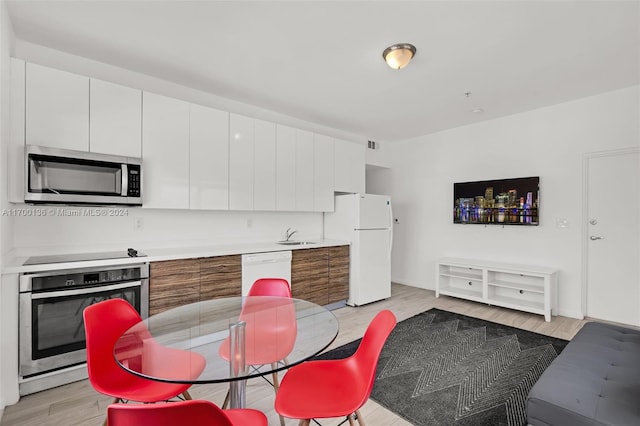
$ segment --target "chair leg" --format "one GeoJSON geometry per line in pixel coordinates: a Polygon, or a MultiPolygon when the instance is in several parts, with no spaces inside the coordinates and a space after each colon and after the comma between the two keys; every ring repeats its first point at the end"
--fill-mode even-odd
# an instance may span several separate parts
{"type": "Polygon", "coordinates": [[[347,419],[349,423],[349,426],[355,426],[354,418],[354,414],[352,413],[347,416],[347,419]]]}
{"type": "Polygon", "coordinates": [[[184,391],[182,394],[185,400],[192,400],[192,398],[189,393],[188,391],[184,391]]]}
{"type": "Polygon", "coordinates": [[[230,395],[230,391],[228,389],[224,400],[224,401],[222,405],[222,409],[226,409],[228,407],[230,395]]]}
{"type": "MultiPolygon", "coordinates": [[[[273,386],[276,396],[279,389],[279,386],[278,373],[274,371],[272,374],[273,382],[273,386]]],[[[280,420],[280,424],[281,426],[285,426],[285,421],[283,416],[279,415],[280,420]]],[[[277,363],[272,363],[271,365],[274,370],[277,368],[277,363]]]]}
{"type": "Polygon", "coordinates": [[[310,419],[303,419],[305,420],[300,420],[298,426],[310,426],[310,419]]]}
{"type": "Polygon", "coordinates": [[[366,426],[363,418],[359,410],[356,410],[354,414],[356,415],[354,416],[358,422],[358,425],[361,426],[366,426]]]}

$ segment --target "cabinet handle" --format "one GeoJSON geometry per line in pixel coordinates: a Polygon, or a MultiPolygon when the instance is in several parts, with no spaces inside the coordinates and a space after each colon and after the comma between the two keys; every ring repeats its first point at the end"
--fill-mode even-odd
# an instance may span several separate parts
{"type": "Polygon", "coordinates": [[[521,294],[524,294],[524,290],[519,290],[520,295],[521,294]]]}

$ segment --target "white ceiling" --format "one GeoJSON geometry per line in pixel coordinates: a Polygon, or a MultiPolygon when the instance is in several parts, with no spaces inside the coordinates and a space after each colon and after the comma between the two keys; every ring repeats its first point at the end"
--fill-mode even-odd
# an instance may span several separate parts
{"type": "Polygon", "coordinates": [[[16,38],[143,73],[379,141],[401,140],[448,128],[515,113],[640,83],[640,1],[411,1],[223,2],[211,1],[10,1],[6,1],[16,38]],[[380,56],[385,47],[398,42],[410,42],[419,49],[409,67],[398,71],[387,68],[380,56]],[[480,106],[484,113],[470,112],[480,106]]]}

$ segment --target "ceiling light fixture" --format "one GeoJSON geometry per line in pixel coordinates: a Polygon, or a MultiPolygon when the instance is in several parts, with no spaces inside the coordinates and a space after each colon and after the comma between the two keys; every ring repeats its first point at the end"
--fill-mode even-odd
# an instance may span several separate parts
{"type": "Polygon", "coordinates": [[[401,69],[405,67],[411,60],[415,56],[416,50],[415,46],[411,44],[407,43],[399,43],[388,47],[384,51],[382,56],[386,62],[391,68],[396,69],[401,69]]]}

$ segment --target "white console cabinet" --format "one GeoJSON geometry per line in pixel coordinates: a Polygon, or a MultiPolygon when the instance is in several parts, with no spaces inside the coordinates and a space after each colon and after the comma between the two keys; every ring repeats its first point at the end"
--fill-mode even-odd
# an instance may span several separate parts
{"type": "Polygon", "coordinates": [[[500,263],[468,259],[445,258],[438,261],[436,275],[436,297],[443,295],[461,298],[493,305],[544,315],[546,321],[551,321],[551,315],[557,315],[557,269],[546,267],[500,263]]]}

